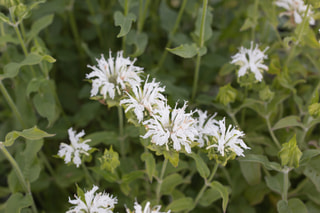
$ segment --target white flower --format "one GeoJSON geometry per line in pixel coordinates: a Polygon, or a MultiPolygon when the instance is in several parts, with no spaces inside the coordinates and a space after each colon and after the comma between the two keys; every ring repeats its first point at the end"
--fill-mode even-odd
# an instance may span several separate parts
{"type": "Polygon", "coordinates": [[[142,206],[136,201],[134,204],[134,212],[132,212],[127,208],[126,207],[126,212],[129,213],[169,213],[172,211],[170,210],[167,212],[160,212],[161,206],[159,205],[155,206],[152,208],[151,209],[150,202],[147,202],[144,208],[144,210],[142,210],[142,206]]]}
{"type": "Polygon", "coordinates": [[[215,134],[219,129],[217,125],[219,123],[213,118],[217,115],[215,114],[213,115],[209,117],[208,118],[207,111],[204,112],[200,110],[196,110],[197,113],[199,117],[196,120],[198,121],[195,123],[195,127],[198,132],[198,139],[199,147],[203,147],[206,141],[207,144],[209,140],[208,136],[214,136],[215,134]]]}
{"type": "Polygon", "coordinates": [[[143,69],[140,67],[134,66],[135,59],[131,62],[129,58],[124,58],[122,51],[117,52],[117,56],[115,60],[112,56],[110,50],[107,62],[102,54],[100,59],[96,59],[98,63],[97,67],[88,65],[93,71],[85,76],[88,79],[92,79],[91,97],[100,94],[106,99],[108,97],[114,99],[116,91],[120,96],[123,91],[127,89],[127,87],[134,87],[140,84],[141,80],[139,76],[143,69]]]}
{"type": "Polygon", "coordinates": [[[165,91],[165,87],[160,87],[160,83],[159,82],[155,82],[155,79],[152,80],[152,82],[148,83],[148,80],[149,76],[148,76],[145,82],[143,89],[141,89],[141,86],[136,86],[132,88],[132,90],[134,94],[134,96],[132,96],[128,93],[127,92],[128,98],[120,101],[120,105],[125,104],[127,105],[125,112],[127,112],[131,109],[134,109],[134,113],[135,113],[140,124],[144,117],[144,112],[145,110],[149,112],[149,115],[152,115],[153,108],[165,101],[166,101],[166,98],[160,93],[165,91]]]}
{"type": "Polygon", "coordinates": [[[233,56],[232,55],[232,59],[231,63],[234,64],[241,66],[238,72],[238,77],[245,75],[246,71],[249,70],[253,73],[255,74],[255,78],[259,81],[261,81],[263,76],[262,75],[263,70],[268,70],[267,66],[263,64],[263,60],[268,58],[268,56],[264,54],[265,52],[269,47],[265,48],[264,52],[259,49],[257,44],[253,50],[253,42],[251,42],[251,46],[249,50],[243,47],[240,47],[239,52],[233,56]]]}
{"type": "Polygon", "coordinates": [[[95,193],[98,189],[98,187],[94,185],[92,189],[84,194],[85,201],[81,200],[80,198],[75,195],[76,199],[72,200],[69,197],[69,203],[70,203],[77,206],[75,206],[71,207],[69,211],[65,212],[68,213],[113,213],[113,210],[115,206],[116,203],[117,205],[117,198],[114,198],[108,194],[104,192],[95,194],[95,193]]]}
{"type": "Polygon", "coordinates": [[[219,127],[219,131],[215,132],[214,136],[217,142],[217,145],[216,143],[209,146],[205,149],[216,148],[217,148],[218,152],[223,156],[225,155],[225,152],[227,152],[231,151],[236,153],[236,155],[240,156],[244,156],[243,152],[244,150],[242,149],[251,149],[244,142],[241,138],[245,135],[243,132],[236,129],[230,125],[229,126],[227,130],[226,131],[225,119],[224,117],[224,119],[219,121],[218,123],[219,127]]]}
{"type": "MultiPolygon", "coordinates": [[[[304,16],[307,9],[307,5],[305,5],[303,0],[278,0],[274,3],[278,6],[283,8],[287,10],[288,11],[280,13],[280,16],[286,15],[285,16],[293,17],[296,24],[300,24],[301,23],[303,18],[302,17],[304,16]]],[[[313,12],[310,5],[310,7],[306,15],[309,19],[309,23],[310,25],[314,25],[315,23],[315,21],[313,17],[312,18],[313,12]]]]}
{"type": "Polygon", "coordinates": [[[81,160],[80,155],[82,154],[89,155],[88,152],[91,148],[88,144],[85,144],[90,141],[92,141],[90,139],[82,141],[82,139],[81,139],[85,134],[84,130],[77,134],[76,133],[72,128],[68,128],[69,139],[71,143],[70,145],[63,143],[60,144],[60,148],[58,152],[58,157],[59,155],[62,159],[64,156],[64,160],[66,164],[70,162],[71,162],[71,158],[73,157],[73,162],[78,168],[81,163],[81,160]]]}
{"type": "Polygon", "coordinates": [[[195,141],[198,134],[197,130],[195,129],[194,124],[196,121],[192,116],[192,112],[186,114],[185,110],[187,106],[185,101],[183,108],[177,108],[177,103],[175,108],[171,112],[171,108],[166,103],[161,107],[159,109],[155,109],[151,119],[144,121],[143,123],[146,127],[147,133],[141,137],[146,138],[151,137],[151,142],[161,146],[166,145],[167,149],[169,149],[169,145],[173,144],[173,148],[177,151],[181,150],[181,146],[184,146],[186,152],[191,153],[191,149],[190,145],[192,141],[195,141]]]}

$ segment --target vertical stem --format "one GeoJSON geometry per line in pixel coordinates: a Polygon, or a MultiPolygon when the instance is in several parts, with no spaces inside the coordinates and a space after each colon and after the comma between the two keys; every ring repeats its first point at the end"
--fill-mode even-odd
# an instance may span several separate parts
{"type": "Polygon", "coordinates": [[[4,86],[1,80],[0,81],[0,89],[3,95],[10,107],[12,111],[16,117],[19,121],[22,127],[25,128],[27,127],[18,109],[13,101],[11,97],[4,86]]]}
{"type": "Polygon", "coordinates": [[[265,116],[265,118],[269,132],[272,138],[276,145],[280,150],[281,146],[272,129],[271,126],[269,118],[269,116],[265,116]]]}
{"type": "MultiPolygon", "coordinates": [[[[200,37],[199,45],[199,49],[201,49],[204,45],[204,41],[205,19],[207,10],[208,0],[203,0],[203,5],[202,16],[201,20],[200,33],[199,37],[200,37]]],[[[194,79],[192,93],[192,98],[190,99],[194,100],[197,91],[198,81],[199,76],[200,68],[201,61],[200,50],[197,55],[195,71],[194,75],[194,79]]]]}
{"type": "Polygon", "coordinates": [[[140,0],[139,7],[139,18],[137,26],[137,29],[138,33],[141,33],[143,29],[145,20],[146,18],[146,16],[150,2],[150,0],[146,0],[146,2],[144,6],[143,4],[144,0],[140,0]]]}
{"type": "Polygon", "coordinates": [[[282,200],[287,201],[287,200],[288,189],[289,179],[288,175],[290,170],[289,168],[285,168],[283,172],[284,176],[283,181],[284,181],[283,185],[282,200]]]}
{"type": "MultiPolygon", "coordinates": [[[[254,10],[253,14],[255,14],[254,19],[254,23],[258,22],[257,21],[257,17],[258,13],[257,15],[258,10],[258,6],[259,0],[255,0],[254,5],[254,10]]],[[[255,39],[255,27],[252,27],[251,30],[251,40],[254,41],[255,39]]]]}
{"type": "Polygon", "coordinates": [[[124,144],[124,124],[123,119],[124,121],[123,114],[123,110],[121,106],[118,106],[118,112],[119,128],[120,144],[120,152],[122,157],[126,156],[125,155],[124,144]]]}
{"type": "Polygon", "coordinates": [[[156,191],[156,196],[157,204],[160,204],[160,200],[161,196],[160,191],[161,191],[161,187],[163,180],[164,174],[167,166],[168,160],[169,159],[165,158],[163,163],[161,171],[159,181],[158,179],[158,183],[156,191]]]}
{"type": "Polygon", "coordinates": [[[85,164],[83,162],[81,165],[84,171],[87,178],[87,182],[91,185],[95,183],[95,182],[89,172],[85,164]]]}
{"type": "MultiPolygon", "coordinates": [[[[123,55],[126,56],[126,36],[125,34],[122,38],[122,45],[123,55]]],[[[124,16],[126,17],[128,15],[129,9],[129,0],[125,0],[124,11],[124,16]]]]}
{"type": "Polygon", "coordinates": [[[32,201],[32,205],[31,206],[34,213],[36,213],[38,212],[34,202],[30,188],[30,187],[29,183],[27,183],[19,166],[15,160],[5,147],[1,141],[0,144],[0,148],[3,153],[9,161],[11,164],[19,180],[21,185],[22,185],[24,191],[31,196],[32,201]]]}

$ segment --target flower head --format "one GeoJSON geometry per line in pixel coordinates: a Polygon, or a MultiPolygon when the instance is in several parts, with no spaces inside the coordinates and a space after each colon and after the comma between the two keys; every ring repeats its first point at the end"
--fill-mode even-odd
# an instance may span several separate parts
{"type": "Polygon", "coordinates": [[[144,121],[143,123],[146,127],[147,133],[141,137],[146,138],[151,137],[151,142],[161,146],[165,144],[168,150],[170,145],[177,151],[181,150],[181,146],[184,146],[186,152],[191,153],[191,149],[190,145],[193,140],[194,142],[198,133],[194,125],[196,121],[192,116],[192,112],[186,114],[185,110],[187,106],[185,101],[183,108],[177,108],[177,104],[173,111],[166,103],[158,109],[155,109],[151,119],[144,121]]]}
{"type": "Polygon", "coordinates": [[[155,206],[152,208],[151,209],[150,202],[147,202],[144,208],[144,210],[142,210],[142,206],[136,201],[134,204],[134,212],[131,212],[130,209],[126,208],[126,212],[129,213],[168,213],[172,212],[170,210],[167,212],[160,212],[161,206],[159,205],[155,206]]]}
{"type": "Polygon", "coordinates": [[[198,118],[196,118],[197,122],[195,123],[195,127],[198,132],[198,139],[199,147],[203,147],[209,140],[209,136],[213,136],[218,129],[218,121],[213,118],[217,115],[216,114],[209,116],[207,115],[207,111],[196,110],[195,112],[198,114],[198,118]]]}
{"type": "Polygon", "coordinates": [[[262,51],[259,49],[257,44],[253,50],[253,42],[251,42],[251,46],[249,50],[243,47],[240,47],[239,52],[233,56],[232,55],[232,59],[231,63],[234,64],[241,66],[238,72],[238,77],[244,76],[248,69],[249,70],[253,73],[254,73],[256,80],[261,81],[263,77],[261,73],[265,70],[266,70],[267,72],[268,68],[267,66],[263,64],[263,60],[268,58],[268,56],[264,54],[268,48],[268,47],[264,50],[262,51]]]}
{"type": "MultiPolygon", "coordinates": [[[[282,15],[288,16],[294,19],[294,21],[296,24],[300,24],[302,22],[302,18],[304,15],[307,9],[307,5],[305,5],[303,0],[276,0],[275,4],[278,6],[283,8],[287,10],[288,11],[280,13],[280,16],[284,16],[282,15]]],[[[306,15],[309,20],[309,24],[312,25],[316,24],[315,23],[315,21],[313,17],[312,18],[313,12],[310,7],[306,15]]]]}
{"type": "Polygon", "coordinates": [[[116,93],[119,95],[129,87],[134,87],[140,84],[141,80],[139,76],[143,69],[144,68],[138,67],[133,65],[135,60],[132,61],[128,58],[124,58],[122,51],[117,52],[117,56],[115,60],[112,56],[110,50],[109,54],[109,58],[106,60],[102,54],[100,59],[96,59],[98,63],[97,67],[88,65],[93,71],[85,76],[88,79],[92,79],[91,97],[96,96],[99,94],[103,96],[104,100],[108,97],[114,99],[116,93]]]}
{"type": "Polygon", "coordinates": [[[153,113],[153,109],[163,102],[167,101],[166,100],[162,93],[162,92],[166,91],[164,87],[160,87],[160,83],[159,82],[155,82],[155,79],[152,80],[152,82],[148,82],[148,80],[149,76],[148,76],[143,87],[143,90],[140,85],[139,87],[138,85],[132,88],[133,93],[133,97],[128,93],[127,92],[128,98],[124,99],[120,101],[120,105],[127,105],[125,112],[127,112],[131,109],[134,109],[134,113],[135,113],[139,122],[140,123],[141,123],[144,117],[144,112],[147,111],[151,116],[153,113]]]}
{"type": "Polygon", "coordinates": [[[69,203],[70,203],[77,206],[75,206],[71,207],[69,211],[65,212],[68,213],[113,213],[114,208],[117,203],[117,198],[114,198],[105,192],[95,193],[98,189],[98,187],[94,185],[92,189],[89,191],[85,192],[83,201],[82,199],[75,195],[75,199],[73,200],[72,201],[69,197],[69,203]]]}
{"type": "Polygon", "coordinates": [[[71,158],[73,158],[73,162],[78,168],[80,164],[81,166],[81,160],[80,155],[82,154],[89,155],[88,152],[91,148],[88,144],[85,143],[92,141],[90,139],[86,140],[83,141],[82,138],[85,134],[84,130],[77,134],[76,133],[72,128],[68,128],[69,139],[71,143],[70,145],[63,143],[60,144],[60,148],[58,152],[58,157],[59,155],[62,159],[64,157],[65,164],[71,162],[71,158]]]}
{"type": "Polygon", "coordinates": [[[244,142],[241,138],[245,135],[243,132],[236,129],[230,125],[229,125],[228,129],[226,129],[225,120],[225,118],[219,121],[218,122],[218,131],[214,131],[213,137],[215,138],[215,143],[208,146],[207,147],[206,149],[216,148],[219,153],[223,156],[227,153],[232,152],[236,153],[236,155],[240,156],[244,156],[243,152],[245,151],[242,149],[251,149],[244,142]]]}

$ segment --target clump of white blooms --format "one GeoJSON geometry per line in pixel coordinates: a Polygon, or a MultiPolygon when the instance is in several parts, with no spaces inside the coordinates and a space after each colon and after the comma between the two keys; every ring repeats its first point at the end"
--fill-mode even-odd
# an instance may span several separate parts
{"type": "Polygon", "coordinates": [[[191,153],[191,149],[190,145],[193,140],[194,142],[198,133],[194,125],[196,121],[192,116],[193,112],[187,113],[185,111],[187,105],[185,101],[183,108],[177,108],[177,104],[173,110],[165,103],[160,107],[154,110],[154,115],[153,113],[152,118],[143,122],[147,130],[146,134],[141,137],[146,138],[151,137],[151,142],[157,145],[161,146],[165,145],[168,150],[171,144],[176,151],[180,151],[183,145],[187,153],[191,153]]]}
{"type": "Polygon", "coordinates": [[[132,61],[128,58],[124,58],[122,51],[117,52],[117,56],[116,59],[113,58],[110,51],[107,61],[102,54],[100,59],[96,59],[99,65],[95,66],[87,66],[93,70],[90,74],[86,74],[86,78],[92,80],[91,97],[96,96],[99,94],[103,96],[104,99],[108,98],[114,99],[116,91],[118,95],[121,95],[123,91],[127,90],[128,88],[132,88],[140,85],[141,79],[139,75],[143,70],[143,68],[134,65],[135,59],[132,61]]]}
{"type": "Polygon", "coordinates": [[[234,127],[231,126],[233,125],[229,125],[228,129],[226,129],[225,120],[225,118],[219,121],[218,122],[218,131],[214,131],[213,134],[215,139],[215,143],[211,145],[209,145],[206,149],[216,148],[219,153],[223,156],[230,151],[236,153],[236,155],[240,156],[244,156],[243,152],[245,151],[242,149],[251,149],[244,142],[241,138],[245,135],[242,131],[238,130],[234,127]]]}
{"type": "Polygon", "coordinates": [[[142,206],[136,201],[134,204],[134,212],[130,211],[130,209],[126,208],[126,212],[129,213],[168,213],[172,212],[170,210],[167,212],[160,212],[161,206],[159,205],[155,206],[152,208],[151,209],[150,202],[147,202],[144,208],[144,210],[142,210],[142,206]]]}
{"type": "Polygon", "coordinates": [[[234,64],[241,66],[238,72],[238,77],[240,77],[246,74],[247,70],[251,71],[255,76],[256,80],[261,81],[263,77],[262,74],[263,70],[268,70],[267,66],[263,64],[263,60],[268,58],[268,57],[265,53],[269,47],[265,48],[262,52],[258,47],[257,43],[254,49],[253,46],[253,42],[251,42],[251,46],[249,50],[243,47],[240,47],[239,52],[236,54],[232,56],[232,60],[231,63],[234,64]]]}
{"type": "MultiPolygon", "coordinates": [[[[307,9],[307,5],[305,5],[303,0],[278,0],[274,3],[278,6],[283,8],[287,10],[288,11],[280,13],[280,16],[284,16],[282,15],[288,16],[294,19],[294,21],[296,24],[300,24],[301,23],[303,19],[302,17],[304,16],[307,9]]],[[[310,5],[308,10],[306,16],[309,20],[309,24],[312,25],[316,24],[315,23],[315,21],[313,17],[312,18],[313,12],[311,9],[311,5],[310,5]]]]}
{"type": "Polygon", "coordinates": [[[206,144],[204,143],[208,143],[209,139],[209,138],[207,137],[215,135],[213,133],[218,131],[218,126],[217,128],[218,121],[213,118],[217,115],[216,114],[209,116],[207,115],[207,111],[204,112],[200,110],[199,110],[194,111],[198,114],[197,122],[195,123],[195,127],[198,132],[198,138],[197,142],[199,143],[198,147],[202,147],[206,144]]]}
{"type": "Polygon", "coordinates": [[[84,130],[77,134],[76,133],[72,128],[69,128],[68,131],[69,139],[71,143],[70,145],[69,145],[65,143],[61,143],[59,149],[58,154],[62,159],[64,156],[64,160],[66,164],[70,162],[71,162],[71,158],[73,162],[78,168],[80,164],[81,166],[81,156],[82,154],[89,155],[88,151],[92,148],[86,143],[91,141],[90,139],[82,141],[84,140],[82,138],[85,134],[84,130]]]}
{"type": "Polygon", "coordinates": [[[117,203],[117,198],[113,198],[112,195],[110,195],[104,192],[100,193],[95,193],[98,189],[98,187],[94,185],[92,189],[89,191],[85,192],[84,196],[84,200],[82,200],[77,196],[75,194],[75,199],[71,201],[70,197],[68,202],[76,206],[71,207],[69,211],[65,212],[68,213],[113,213],[114,208],[117,203]]]}
{"type": "Polygon", "coordinates": [[[166,101],[166,99],[161,92],[165,92],[165,88],[164,87],[160,87],[160,83],[159,82],[155,82],[155,79],[152,80],[152,82],[148,82],[148,80],[149,76],[148,76],[143,87],[143,89],[139,86],[137,85],[132,88],[133,94],[133,95],[128,94],[127,92],[128,97],[120,101],[120,105],[127,105],[125,112],[127,112],[131,109],[133,109],[135,114],[137,117],[139,123],[141,123],[144,118],[144,112],[147,111],[150,115],[154,114],[152,113],[154,109],[154,108],[166,101]]]}

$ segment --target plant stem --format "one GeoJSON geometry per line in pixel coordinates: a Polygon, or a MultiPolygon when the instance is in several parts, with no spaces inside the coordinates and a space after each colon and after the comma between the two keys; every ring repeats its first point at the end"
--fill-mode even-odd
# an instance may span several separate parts
{"type": "MultiPolygon", "coordinates": [[[[126,56],[126,36],[125,34],[122,38],[122,45],[123,55],[126,56]]],[[[129,0],[125,0],[124,9],[124,16],[126,17],[128,15],[129,9],[129,0]]]]}
{"type": "Polygon", "coordinates": [[[204,179],[204,184],[200,191],[199,192],[195,200],[193,207],[193,209],[196,207],[199,201],[203,195],[203,194],[205,191],[207,187],[209,187],[212,180],[214,176],[215,175],[219,165],[218,163],[215,163],[214,167],[211,173],[211,174],[208,179],[204,179]]]}
{"type": "Polygon", "coordinates": [[[20,123],[23,128],[26,128],[27,126],[24,121],[18,109],[12,99],[8,92],[4,86],[1,80],[0,81],[0,89],[3,95],[10,107],[12,111],[20,123]]]}
{"type": "Polygon", "coordinates": [[[21,170],[19,166],[15,160],[5,147],[1,141],[0,144],[0,148],[3,153],[9,161],[11,164],[19,180],[21,185],[22,185],[23,189],[27,194],[31,196],[32,202],[31,206],[34,213],[36,213],[38,212],[34,202],[30,188],[30,186],[25,179],[21,170]]]}
{"type": "Polygon", "coordinates": [[[281,146],[272,129],[271,126],[269,118],[269,115],[268,115],[266,116],[265,117],[265,118],[269,132],[272,138],[276,145],[280,150],[281,146]]]}
{"type": "Polygon", "coordinates": [[[164,62],[166,58],[168,52],[167,49],[168,47],[169,49],[172,43],[172,39],[174,35],[175,35],[181,20],[183,14],[185,9],[186,4],[188,0],[183,0],[182,4],[179,11],[178,16],[176,20],[173,28],[169,35],[167,43],[165,47],[165,48],[164,52],[163,52],[157,67],[158,67],[156,71],[160,70],[163,65],[164,62]]]}
{"type": "Polygon", "coordinates": [[[123,119],[124,121],[123,116],[123,110],[121,106],[118,106],[118,115],[119,125],[119,129],[120,145],[120,152],[122,157],[126,156],[125,155],[124,142],[124,124],[123,119]]]}
{"type": "Polygon", "coordinates": [[[204,45],[204,38],[205,22],[206,14],[207,10],[208,0],[203,0],[203,6],[201,22],[200,29],[200,33],[199,38],[200,36],[199,46],[199,50],[197,55],[195,71],[194,75],[194,79],[192,91],[192,95],[191,100],[193,101],[195,97],[197,91],[198,81],[200,69],[201,59],[200,50],[204,45]]]}
{"type": "Polygon", "coordinates": [[[166,157],[163,162],[162,169],[161,168],[160,178],[158,179],[158,183],[156,191],[156,196],[157,204],[160,204],[160,200],[161,196],[160,191],[161,191],[161,187],[163,180],[164,174],[167,166],[168,160],[166,157]]]}
{"type": "Polygon", "coordinates": [[[146,0],[146,2],[144,6],[143,3],[144,0],[140,0],[139,5],[139,19],[137,25],[137,29],[138,33],[141,33],[143,29],[145,20],[146,18],[146,14],[148,10],[147,10],[149,6],[150,2],[150,0],[146,0]]]}
{"type": "Polygon", "coordinates": [[[287,201],[288,187],[289,182],[289,178],[288,175],[290,170],[289,168],[285,168],[283,171],[284,176],[283,180],[283,182],[284,180],[283,185],[282,200],[287,201]]]}
{"type": "Polygon", "coordinates": [[[87,178],[87,181],[90,185],[95,183],[95,182],[89,172],[85,164],[83,162],[81,165],[84,171],[87,178]]]}

